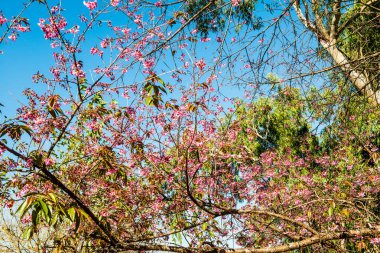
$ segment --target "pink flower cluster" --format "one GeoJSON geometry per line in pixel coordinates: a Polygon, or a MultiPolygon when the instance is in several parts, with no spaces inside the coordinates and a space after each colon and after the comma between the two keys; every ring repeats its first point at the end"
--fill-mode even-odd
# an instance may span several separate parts
{"type": "Polygon", "coordinates": [[[51,9],[52,14],[56,14],[59,10],[60,9],[59,6],[53,6],[51,9]]]}
{"type": "Polygon", "coordinates": [[[103,48],[107,48],[110,44],[111,43],[110,39],[106,38],[107,39],[103,39],[100,44],[101,47],[103,48]]]}
{"type": "Polygon", "coordinates": [[[26,32],[30,31],[30,27],[28,26],[23,26],[20,24],[19,24],[15,27],[16,29],[17,30],[21,32],[26,32]]]}
{"type": "Polygon", "coordinates": [[[203,37],[205,38],[201,38],[201,42],[209,42],[211,39],[207,37],[203,37]]]}
{"type": "Polygon", "coordinates": [[[18,38],[17,37],[13,32],[10,36],[8,36],[9,39],[13,41],[14,41],[18,38]]]}
{"type": "Polygon", "coordinates": [[[92,1],[85,2],[87,1],[83,1],[83,3],[90,11],[94,10],[97,6],[97,0],[94,1],[90,2],[92,1]]]}
{"type": "Polygon", "coordinates": [[[12,208],[14,204],[14,200],[9,200],[11,201],[6,202],[5,206],[8,208],[12,208]]]}
{"type": "Polygon", "coordinates": [[[55,164],[55,159],[51,158],[48,158],[44,160],[44,162],[46,166],[50,166],[54,164],[55,164]]]}
{"type": "Polygon", "coordinates": [[[119,5],[120,0],[111,0],[110,3],[111,5],[115,7],[119,5]]]}
{"type": "Polygon", "coordinates": [[[234,6],[238,6],[239,5],[241,0],[231,0],[231,4],[234,6]]]}
{"type": "Polygon", "coordinates": [[[4,16],[0,15],[0,25],[1,25],[7,22],[7,20],[4,16]]]}
{"type": "Polygon", "coordinates": [[[98,54],[101,58],[103,55],[103,51],[100,50],[96,47],[94,47],[90,49],[90,53],[93,55],[98,54]]]}
{"type": "Polygon", "coordinates": [[[195,62],[196,67],[197,67],[202,71],[206,66],[206,64],[203,58],[200,60],[195,62]]]}
{"type": "Polygon", "coordinates": [[[57,38],[59,35],[59,30],[63,30],[67,25],[67,22],[65,18],[61,17],[52,17],[48,19],[50,23],[51,24],[46,23],[46,20],[44,19],[40,19],[38,25],[44,33],[45,34],[45,38],[48,39],[57,38]]]}
{"type": "Polygon", "coordinates": [[[79,78],[85,78],[86,76],[85,72],[82,70],[80,65],[78,63],[77,65],[73,64],[70,69],[70,74],[71,74],[78,77],[79,78]]]}
{"type": "Polygon", "coordinates": [[[144,60],[143,63],[144,68],[149,69],[150,69],[154,66],[155,62],[156,61],[152,58],[148,58],[144,60]]]}

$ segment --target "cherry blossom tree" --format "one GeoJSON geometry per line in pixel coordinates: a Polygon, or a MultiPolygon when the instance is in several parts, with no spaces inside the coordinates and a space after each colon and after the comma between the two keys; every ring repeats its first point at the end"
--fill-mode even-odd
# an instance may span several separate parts
{"type": "Polygon", "coordinates": [[[36,238],[45,231],[56,231],[55,238],[46,240],[44,251],[83,252],[163,251],[176,252],[283,252],[288,251],[317,252],[378,251],[380,240],[379,172],[380,118],[376,65],[379,55],[376,47],[362,49],[360,55],[355,54],[348,39],[359,38],[355,24],[363,21],[375,26],[378,7],[375,2],[330,1],[323,5],[316,1],[226,1],[151,1],[137,0],[85,1],[77,5],[84,10],[79,18],[73,18],[63,3],[41,0],[27,2],[17,16],[9,17],[0,11],[1,42],[17,47],[17,39],[26,32],[36,33],[50,42],[51,47],[46,53],[55,60],[50,69],[41,69],[32,78],[34,84],[23,92],[26,103],[20,105],[15,116],[4,118],[0,126],[0,149],[1,203],[21,220],[24,240],[36,238]],[[30,8],[42,9],[46,15],[32,21],[23,15],[30,8]]]}

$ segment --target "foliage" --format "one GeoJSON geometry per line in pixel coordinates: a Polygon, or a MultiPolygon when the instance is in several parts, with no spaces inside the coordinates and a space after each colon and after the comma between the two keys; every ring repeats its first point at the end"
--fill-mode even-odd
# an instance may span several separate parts
{"type": "Polygon", "coordinates": [[[363,31],[365,35],[351,31],[364,22],[368,22],[376,14],[361,15],[344,25],[362,6],[353,4],[342,7],[343,0],[325,3],[293,1],[286,6],[276,2],[262,21],[251,14],[260,4],[255,1],[155,1],[106,1],[84,1],[79,19],[73,18],[64,5],[53,5],[48,1],[29,1],[21,13],[9,20],[1,12],[0,19],[4,40],[17,46],[19,36],[26,32],[34,32],[33,22],[23,17],[24,11],[32,6],[47,15],[39,20],[35,36],[43,37],[50,42],[54,63],[48,70],[42,69],[33,76],[33,85],[23,92],[23,101],[15,115],[4,119],[0,126],[0,150],[1,202],[13,217],[22,219],[15,231],[23,230],[25,248],[59,252],[165,251],[186,253],[199,252],[282,252],[286,251],[319,252],[376,252],[380,243],[380,180],[379,175],[380,113],[373,87],[362,72],[375,73],[370,69],[375,65],[367,61],[353,66],[351,61],[378,52],[377,48],[362,43],[374,29],[363,31]],[[355,55],[358,40],[362,45],[361,56],[355,55]],[[329,54],[330,58],[321,58],[322,49],[329,54]],[[45,238],[45,243],[30,243],[45,238]],[[331,12],[321,17],[324,10],[331,12]]]}
{"type": "MultiPolygon", "coordinates": [[[[218,31],[222,32],[226,25],[230,26],[229,22],[232,20],[236,20],[244,23],[249,25],[256,29],[262,28],[262,22],[261,18],[254,15],[255,7],[257,0],[237,0],[231,5],[228,1],[218,0],[212,2],[211,6],[207,9],[207,13],[199,17],[196,21],[196,27],[202,35],[207,36],[210,31],[214,32],[218,31]]],[[[192,16],[199,12],[203,8],[211,1],[201,0],[188,0],[185,9],[186,13],[192,16]]]]}
{"type": "Polygon", "coordinates": [[[359,62],[355,64],[356,68],[367,75],[371,81],[371,85],[376,89],[378,89],[379,77],[378,73],[379,65],[379,57],[378,53],[380,49],[380,36],[378,32],[378,24],[372,22],[378,18],[378,9],[380,8],[380,4],[375,1],[375,3],[368,6],[366,3],[358,3],[343,15],[341,23],[346,24],[344,31],[341,36],[342,36],[340,48],[352,61],[359,60],[359,62]],[[360,59],[365,59],[370,56],[370,61],[360,61],[360,59]]]}

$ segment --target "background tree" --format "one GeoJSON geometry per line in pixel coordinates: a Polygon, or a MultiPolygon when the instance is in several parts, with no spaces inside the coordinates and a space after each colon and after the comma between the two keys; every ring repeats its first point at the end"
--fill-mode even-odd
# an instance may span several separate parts
{"type": "Polygon", "coordinates": [[[322,47],[328,52],[335,64],[339,66],[354,85],[358,91],[366,96],[374,104],[379,104],[379,94],[377,81],[378,75],[378,63],[379,59],[377,37],[378,33],[374,32],[373,44],[367,40],[373,36],[368,36],[370,31],[375,31],[378,25],[375,20],[378,20],[378,5],[377,1],[361,1],[350,6],[351,2],[342,1],[328,1],[325,5],[313,0],[310,4],[305,3],[301,8],[301,1],[294,1],[293,6],[299,19],[310,31],[314,33],[322,47]],[[370,69],[374,70],[373,74],[369,75],[370,69]],[[364,25],[364,30],[359,29],[364,25]]]}
{"type": "MultiPolygon", "coordinates": [[[[307,252],[378,251],[380,229],[378,212],[379,180],[379,113],[376,94],[378,88],[369,81],[372,65],[362,65],[345,42],[344,34],[355,37],[357,33],[348,31],[358,18],[368,17],[355,9],[377,8],[374,3],[330,2],[326,4],[301,2],[261,4],[254,1],[178,1],[172,2],[120,1],[84,1],[85,12],[76,20],[70,16],[70,9],[47,1],[32,1],[24,7],[33,6],[47,15],[38,21],[38,33],[51,42],[54,62],[48,72],[40,70],[33,77],[34,85],[42,85],[42,89],[33,87],[24,91],[25,100],[14,117],[3,119],[0,132],[1,200],[9,207],[15,204],[20,218],[29,217],[24,229],[25,239],[36,238],[38,232],[51,229],[63,237],[48,243],[57,249],[118,252],[123,251],[222,252],[279,252],[302,249],[307,252]],[[265,9],[269,11],[261,19],[251,11],[265,9]],[[320,46],[331,56],[326,57],[320,46]]],[[[9,43],[34,27],[21,14],[9,21],[2,13],[0,20],[9,43]]],[[[364,55],[367,60],[378,53],[369,48],[364,55]]]]}

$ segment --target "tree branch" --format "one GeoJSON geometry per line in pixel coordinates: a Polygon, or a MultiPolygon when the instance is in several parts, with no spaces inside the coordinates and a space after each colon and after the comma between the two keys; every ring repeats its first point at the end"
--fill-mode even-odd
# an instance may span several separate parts
{"type": "Polygon", "coordinates": [[[371,236],[380,234],[380,226],[376,226],[375,228],[362,229],[358,230],[351,230],[340,232],[335,232],[325,233],[317,235],[311,237],[300,241],[278,246],[262,248],[257,249],[253,248],[233,249],[224,251],[227,253],[271,253],[284,252],[302,248],[308,246],[323,242],[334,240],[346,239],[355,237],[360,236],[371,236]]]}
{"type": "MultiPolygon", "coordinates": [[[[33,166],[38,169],[42,171],[53,184],[57,186],[67,194],[70,198],[74,200],[83,211],[87,214],[88,214],[91,219],[109,239],[110,240],[105,240],[113,246],[116,246],[118,243],[116,239],[100,221],[90,209],[82,202],[80,198],[76,195],[69,189],[56,177],[47,169],[45,165],[42,166],[33,161],[33,166]]],[[[9,147],[2,142],[0,140],[0,146],[7,150],[10,153],[21,159],[26,162],[30,159],[29,158],[9,147]]]]}

